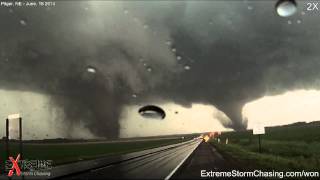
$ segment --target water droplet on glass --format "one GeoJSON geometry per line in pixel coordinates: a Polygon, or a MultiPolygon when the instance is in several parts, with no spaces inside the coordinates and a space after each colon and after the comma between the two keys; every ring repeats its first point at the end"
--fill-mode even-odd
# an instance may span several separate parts
{"type": "Polygon", "coordinates": [[[169,39],[167,42],[166,40],[166,43],[169,47],[172,43],[169,39]]]}
{"type": "Polygon", "coordinates": [[[27,52],[27,57],[29,57],[33,59],[35,59],[39,57],[39,56],[38,52],[34,50],[31,50],[27,52]]]}
{"type": "Polygon", "coordinates": [[[136,94],[132,94],[132,97],[135,98],[138,96],[136,94]]]}
{"type": "Polygon", "coordinates": [[[87,7],[85,7],[84,10],[86,10],[86,11],[90,9],[87,7]]]}
{"type": "Polygon", "coordinates": [[[301,15],[305,15],[305,12],[303,11],[302,10],[301,15]]]}
{"type": "Polygon", "coordinates": [[[9,13],[13,13],[13,9],[9,9],[9,13]]]}
{"type": "Polygon", "coordinates": [[[288,20],[288,24],[292,24],[291,20],[288,20]]]}
{"type": "Polygon", "coordinates": [[[134,19],[134,22],[138,22],[138,18],[134,17],[133,21],[134,19]]]}
{"type": "Polygon", "coordinates": [[[144,29],[148,29],[150,27],[148,25],[144,25],[143,27],[144,29]]]}
{"type": "Polygon", "coordinates": [[[171,49],[172,52],[176,52],[176,49],[174,48],[171,49]]]}
{"type": "Polygon", "coordinates": [[[185,70],[190,70],[191,68],[191,67],[187,65],[185,66],[184,67],[185,70]]]}
{"type": "Polygon", "coordinates": [[[130,12],[128,10],[124,10],[124,14],[128,14],[130,12]]]}
{"type": "Polygon", "coordinates": [[[295,1],[293,0],[279,0],[276,5],[276,11],[279,16],[283,17],[287,17],[291,16],[297,11],[297,7],[295,1]]]}
{"type": "Polygon", "coordinates": [[[139,111],[138,111],[140,115],[146,118],[159,119],[164,119],[166,115],[164,110],[161,108],[157,106],[153,105],[149,105],[145,106],[139,109],[139,111]]]}
{"type": "Polygon", "coordinates": [[[26,26],[27,24],[28,23],[24,20],[20,20],[20,24],[23,26],[26,26]]]}
{"type": "Polygon", "coordinates": [[[213,25],[213,22],[211,21],[208,23],[211,25],[213,25]]]}
{"type": "Polygon", "coordinates": [[[143,66],[147,66],[146,62],[145,64],[144,62],[143,66]]]}
{"type": "Polygon", "coordinates": [[[181,60],[183,58],[181,56],[177,56],[176,58],[177,60],[181,60]]]}
{"type": "Polygon", "coordinates": [[[96,69],[94,67],[90,66],[88,68],[87,66],[87,71],[88,73],[92,73],[92,74],[96,73],[96,69]]]}
{"type": "Polygon", "coordinates": [[[147,69],[148,72],[151,72],[152,70],[151,66],[150,68],[149,66],[147,69]]]}
{"type": "Polygon", "coordinates": [[[254,8],[251,6],[246,7],[249,9],[247,10],[252,10],[254,8]]]}
{"type": "Polygon", "coordinates": [[[297,20],[297,24],[301,24],[302,21],[301,20],[297,20]]]}

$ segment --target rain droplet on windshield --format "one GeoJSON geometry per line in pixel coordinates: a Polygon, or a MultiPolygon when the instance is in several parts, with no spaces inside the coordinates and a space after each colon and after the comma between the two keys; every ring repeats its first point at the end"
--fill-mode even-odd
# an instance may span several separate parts
{"type": "Polygon", "coordinates": [[[92,73],[92,74],[96,73],[96,68],[95,68],[91,66],[89,66],[88,68],[87,66],[87,71],[88,73],[92,73]]]}
{"type": "Polygon", "coordinates": [[[247,10],[252,10],[254,8],[251,6],[246,7],[249,9],[247,10]]]}
{"type": "Polygon", "coordinates": [[[153,105],[149,105],[145,106],[139,109],[139,111],[138,111],[140,115],[146,118],[159,119],[164,119],[166,115],[164,110],[161,108],[157,106],[153,105]]]}
{"type": "Polygon", "coordinates": [[[26,26],[27,24],[26,20],[21,19],[20,22],[20,23],[22,26],[26,26]]]}
{"type": "Polygon", "coordinates": [[[152,68],[150,67],[148,67],[147,70],[148,72],[152,72],[152,68]]]}
{"type": "Polygon", "coordinates": [[[297,24],[301,24],[302,21],[301,20],[297,20],[297,24]]]}
{"type": "Polygon", "coordinates": [[[148,25],[144,25],[143,27],[144,29],[148,29],[150,27],[148,25]]]}
{"type": "Polygon", "coordinates": [[[172,52],[176,52],[176,49],[174,48],[171,49],[172,52]]]}
{"type": "Polygon", "coordinates": [[[132,94],[132,97],[135,98],[138,96],[136,94],[132,94]]]}
{"type": "Polygon", "coordinates": [[[13,9],[9,9],[9,13],[13,13],[13,9]]]}
{"type": "Polygon", "coordinates": [[[288,20],[288,24],[292,24],[291,20],[288,20]]]}
{"type": "Polygon", "coordinates": [[[190,70],[191,68],[191,67],[187,65],[185,66],[184,67],[185,70],[190,70]]]}
{"type": "Polygon", "coordinates": [[[167,42],[166,40],[166,43],[169,47],[172,43],[169,39],[167,42]]]}
{"type": "Polygon", "coordinates": [[[183,58],[181,56],[177,56],[176,58],[177,60],[181,60],[183,58]]]}
{"type": "Polygon", "coordinates": [[[125,13],[123,14],[128,14],[130,12],[127,10],[122,11],[125,13]]]}
{"type": "Polygon", "coordinates": [[[297,9],[297,5],[295,1],[296,0],[279,0],[276,4],[276,11],[279,16],[283,17],[287,17],[291,16],[296,13],[297,9]]]}

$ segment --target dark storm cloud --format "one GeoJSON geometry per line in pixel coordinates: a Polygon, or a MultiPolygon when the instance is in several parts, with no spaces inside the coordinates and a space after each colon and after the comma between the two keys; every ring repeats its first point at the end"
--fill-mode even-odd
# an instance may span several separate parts
{"type": "Polygon", "coordinates": [[[246,127],[246,121],[242,119],[242,108],[245,103],[266,95],[281,93],[293,89],[299,89],[318,88],[319,66],[319,49],[317,39],[319,35],[319,26],[314,24],[317,16],[308,14],[302,15],[304,4],[299,4],[300,11],[294,16],[290,18],[282,18],[275,15],[273,2],[268,1],[262,2],[242,2],[238,1],[233,3],[215,2],[205,2],[189,3],[179,23],[171,23],[172,35],[175,40],[174,46],[177,48],[177,52],[181,51],[188,55],[189,59],[180,63],[190,65],[191,70],[178,75],[175,81],[168,82],[167,86],[158,91],[159,94],[166,95],[180,103],[185,104],[196,102],[212,104],[227,114],[233,123],[225,125],[237,129],[246,127]]]}
{"type": "MultiPolygon", "coordinates": [[[[119,127],[118,121],[123,105],[128,104],[133,100],[132,95],[145,91],[155,86],[160,79],[167,78],[170,67],[176,64],[170,61],[173,57],[166,48],[165,44],[150,44],[150,37],[140,25],[126,29],[126,25],[134,23],[126,19],[121,8],[118,3],[107,2],[105,5],[83,2],[79,3],[63,3],[52,9],[37,8],[32,11],[28,9],[1,9],[1,19],[0,23],[1,29],[1,55],[0,80],[2,89],[40,92],[50,97],[53,107],[62,107],[65,115],[57,118],[64,119],[65,131],[63,135],[70,138],[74,127],[82,122],[94,135],[108,137],[118,137],[119,127]],[[116,17],[105,16],[106,10],[116,17]],[[153,76],[149,77],[152,72],[153,76]]],[[[33,102],[35,107],[37,102],[33,102]]]]}
{"type": "Polygon", "coordinates": [[[213,2],[155,2],[151,3],[133,2],[120,3],[102,2],[98,5],[86,2],[64,3],[50,10],[44,9],[16,9],[12,11],[2,8],[0,12],[0,37],[1,57],[0,76],[1,88],[40,92],[50,96],[53,104],[64,109],[66,128],[66,137],[73,125],[83,122],[96,136],[117,137],[119,132],[118,120],[123,106],[128,104],[141,103],[151,99],[171,100],[187,106],[194,102],[214,105],[225,113],[232,120],[232,124],[224,124],[237,130],[247,126],[242,121],[241,109],[245,103],[267,94],[274,94],[297,88],[318,88],[319,66],[319,50],[316,37],[319,37],[319,27],[314,24],[316,16],[298,14],[289,19],[281,18],[275,15],[273,2],[242,2],[226,3],[219,1],[213,2]],[[166,43],[168,37],[172,45],[168,50],[166,43]],[[176,60],[175,54],[182,56],[181,60],[176,60]],[[89,67],[94,68],[94,72],[87,71],[89,67]],[[104,6],[99,6],[104,3],[110,3],[104,6]],[[171,52],[173,47],[177,52],[171,52]],[[133,21],[137,20],[138,25],[133,21]]]}

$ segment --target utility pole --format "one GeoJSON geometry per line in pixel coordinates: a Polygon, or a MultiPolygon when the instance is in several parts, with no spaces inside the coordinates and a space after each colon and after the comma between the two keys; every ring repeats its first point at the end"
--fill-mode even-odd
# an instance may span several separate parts
{"type": "Polygon", "coordinates": [[[259,153],[261,153],[261,134],[258,134],[259,142],[259,153]]]}

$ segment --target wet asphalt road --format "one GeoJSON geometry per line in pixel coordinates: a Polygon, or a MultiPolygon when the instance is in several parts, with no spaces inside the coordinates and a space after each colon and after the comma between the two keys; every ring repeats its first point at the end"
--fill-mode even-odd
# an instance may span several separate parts
{"type": "Polygon", "coordinates": [[[213,146],[208,143],[204,142],[202,142],[198,147],[183,165],[175,174],[172,178],[173,179],[200,179],[201,177],[201,170],[214,171],[223,171],[235,169],[235,166],[230,161],[225,159],[213,146]]]}
{"type": "Polygon", "coordinates": [[[237,165],[225,158],[210,144],[199,140],[194,140],[174,146],[172,145],[162,150],[155,150],[140,156],[134,155],[137,156],[133,158],[129,155],[122,155],[112,160],[114,163],[97,168],[91,169],[74,174],[69,174],[53,179],[203,179],[201,176],[201,170],[212,171],[223,171],[235,169],[237,165]]]}
{"type": "Polygon", "coordinates": [[[67,176],[58,179],[123,179],[165,179],[171,176],[179,164],[187,157],[191,154],[201,141],[202,140],[195,140],[195,141],[170,149],[141,157],[126,161],[121,162],[96,169],[90,170],[86,172],[74,175],[67,176]]]}
{"type": "Polygon", "coordinates": [[[235,164],[226,159],[211,145],[205,142],[200,142],[199,140],[182,145],[174,148],[144,156],[130,160],[121,162],[96,169],[93,169],[79,174],[67,176],[58,179],[111,179],[176,179],[201,179],[201,170],[214,171],[223,171],[235,169],[235,164]]]}

